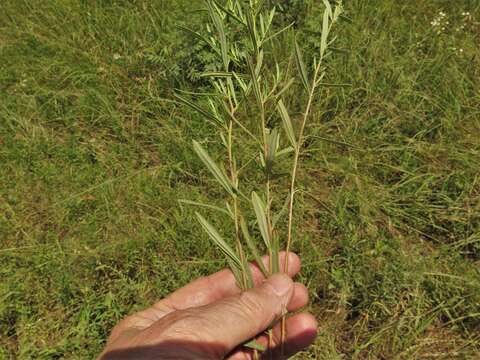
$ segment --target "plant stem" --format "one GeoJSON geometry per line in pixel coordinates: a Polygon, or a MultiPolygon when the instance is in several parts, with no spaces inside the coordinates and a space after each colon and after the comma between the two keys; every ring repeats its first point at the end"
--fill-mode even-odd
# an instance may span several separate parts
{"type": "MultiPolygon", "coordinates": [[[[293,212],[296,181],[301,151],[304,141],[304,132],[312,107],[317,84],[318,77],[320,73],[322,62],[322,57],[315,69],[311,88],[309,93],[308,100],[305,110],[298,138],[297,145],[294,152],[294,158],[291,177],[289,198],[288,219],[287,242],[285,252],[284,272],[288,274],[289,262],[289,257],[292,241],[293,217],[293,212]]],[[[281,353],[284,354],[284,347],[286,339],[286,316],[283,316],[281,320],[281,353]]]]}
{"type": "MultiPolygon", "coordinates": [[[[235,161],[233,155],[233,121],[230,121],[228,126],[227,147],[231,181],[235,185],[237,181],[237,175],[235,161]]],[[[232,198],[234,213],[235,235],[237,249],[242,265],[245,264],[245,256],[241,242],[240,238],[240,234],[238,210],[238,199],[235,194],[232,198]]],[[[243,290],[246,290],[248,288],[247,275],[245,269],[243,269],[242,274],[242,282],[243,290]]],[[[231,113],[232,119],[234,116],[234,111],[233,105],[230,100],[231,113]]]]}

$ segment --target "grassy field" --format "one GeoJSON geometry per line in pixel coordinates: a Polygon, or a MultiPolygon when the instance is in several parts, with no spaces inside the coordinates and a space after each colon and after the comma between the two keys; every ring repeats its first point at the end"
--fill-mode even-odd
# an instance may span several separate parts
{"type": "MultiPolygon", "coordinates": [[[[208,138],[214,132],[200,116],[171,102],[173,88],[197,90],[202,87],[194,72],[209,66],[209,53],[175,25],[199,28],[203,20],[201,0],[101,0],[2,0],[0,6],[0,359],[91,359],[99,352],[111,327],[126,314],[144,307],[191,280],[224,267],[223,259],[194,220],[192,208],[178,204],[178,198],[220,200],[223,196],[191,149],[191,139],[208,138]]],[[[329,63],[328,82],[352,86],[326,88],[317,102],[300,178],[303,189],[298,202],[295,250],[304,260],[301,279],[311,289],[311,309],[320,320],[320,334],[315,345],[298,359],[479,359],[480,347],[480,4],[476,1],[357,0],[345,0],[347,17],[336,30],[338,51],[329,63]]],[[[318,41],[309,31],[319,26],[315,11],[305,11],[307,1],[292,1],[282,16],[285,22],[295,20],[308,49],[318,41]]]]}

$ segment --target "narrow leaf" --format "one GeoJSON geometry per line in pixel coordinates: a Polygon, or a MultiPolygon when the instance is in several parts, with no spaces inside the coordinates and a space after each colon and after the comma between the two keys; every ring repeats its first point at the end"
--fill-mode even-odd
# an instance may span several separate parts
{"type": "Polygon", "coordinates": [[[282,123],[285,131],[289,140],[291,145],[295,148],[297,147],[297,144],[293,127],[291,120],[291,119],[285,106],[282,100],[280,99],[277,105],[277,109],[282,119],[282,123]]]}
{"type": "Polygon", "coordinates": [[[271,40],[276,37],[282,33],[287,30],[294,25],[295,25],[295,22],[293,22],[288,25],[275,33],[264,40],[264,44],[265,43],[271,40]]]}
{"type": "Polygon", "coordinates": [[[266,168],[266,172],[267,176],[271,176],[272,170],[276,156],[278,146],[279,142],[279,133],[277,128],[274,128],[268,133],[267,138],[267,145],[266,168]]]}
{"type": "Polygon", "coordinates": [[[210,41],[205,37],[199,33],[186,27],[180,26],[176,26],[180,29],[186,32],[193,36],[199,40],[205,42],[217,55],[221,56],[221,54],[212,43],[211,41],[210,41]]]}
{"type": "Polygon", "coordinates": [[[306,69],[301,50],[297,41],[295,37],[295,56],[297,67],[299,71],[301,79],[302,82],[307,92],[310,92],[310,84],[308,78],[307,70],[306,69]]]}
{"type": "Polygon", "coordinates": [[[324,87],[342,88],[346,88],[354,86],[353,85],[349,83],[338,83],[340,84],[329,83],[319,82],[318,85],[324,87]]]}
{"type": "Polygon", "coordinates": [[[260,255],[260,253],[256,245],[252,239],[249,233],[248,227],[243,217],[240,217],[240,224],[243,236],[249,250],[254,258],[254,259],[262,273],[265,277],[268,277],[268,272],[264,264],[260,255]]]}
{"type": "Polygon", "coordinates": [[[288,80],[288,81],[279,92],[275,95],[277,97],[275,98],[280,98],[281,95],[290,88],[290,87],[294,82],[294,78],[292,78],[288,80]]]}
{"type": "Polygon", "coordinates": [[[196,212],[197,218],[205,232],[209,235],[212,240],[220,249],[233,264],[239,268],[241,268],[242,264],[239,258],[232,248],[229,246],[218,232],[203,216],[196,212]]]}
{"type": "Polygon", "coordinates": [[[257,34],[256,30],[255,19],[253,16],[251,11],[247,11],[246,13],[247,27],[251,42],[253,46],[254,53],[258,53],[258,46],[259,44],[257,38],[257,34]]]}
{"type": "Polygon", "coordinates": [[[236,72],[234,72],[232,73],[238,84],[242,90],[244,94],[244,96],[247,96],[248,94],[248,87],[245,83],[236,72]]]}
{"type": "Polygon", "coordinates": [[[328,9],[326,9],[323,16],[323,21],[321,38],[320,51],[320,57],[322,58],[324,55],[327,48],[327,42],[329,30],[329,16],[328,9]]]}
{"type": "Polygon", "coordinates": [[[231,217],[231,213],[227,210],[214,205],[206,204],[205,203],[197,202],[185,199],[180,199],[179,202],[185,204],[190,205],[207,208],[213,210],[223,213],[231,217]]]}
{"type": "Polygon", "coordinates": [[[243,258],[242,271],[244,276],[245,276],[247,290],[254,287],[254,284],[252,270],[245,255],[243,254],[242,260],[243,258]]]}
{"type": "Polygon", "coordinates": [[[194,150],[205,165],[215,178],[226,191],[233,196],[235,195],[235,190],[227,176],[217,165],[209,155],[207,152],[197,141],[193,140],[193,146],[194,150]]]}
{"type": "Polygon", "coordinates": [[[250,74],[252,87],[253,87],[255,97],[257,101],[259,107],[263,107],[263,102],[259,83],[256,75],[254,66],[250,59],[249,61],[248,59],[248,67],[250,74]]]}
{"type": "Polygon", "coordinates": [[[278,158],[282,157],[283,156],[293,152],[294,150],[295,149],[291,146],[289,146],[281,150],[277,151],[276,156],[278,158]]]}
{"type": "Polygon", "coordinates": [[[233,12],[224,7],[221,3],[215,0],[213,0],[213,1],[217,7],[218,8],[226,14],[238,22],[243,25],[245,25],[245,22],[233,12]]]}
{"type": "Polygon", "coordinates": [[[331,20],[333,17],[333,13],[331,5],[329,1],[327,0],[323,0],[323,2],[326,8],[326,10],[325,10],[330,18],[331,20]]]}
{"type": "Polygon", "coordinates": [[[255,339],[253,339],[243,345],[245,347],[263,352],[266,351],[266,346],[260,343],[255,339]]]}
{"type": "Polygon", "coordinates": [[[212,0],[207,0],[206,2],[208,11],[214,25],[217,31],[219,39],[221,50],[221,55],[223,62],[225,70],[228,70],[230,61],[228,54],[227,40],[225,31],[222,20],[219,15],[215,6],[212,0]]]}
{"type": "Polygon", "coordinates": [[[257,57],[256,62],[255,71],[255,75],[258,79],[260,76],[260,75],[263,63],[264,55],[264,51],[262,50],[261,49],[257,57]]]}
{"type": "Polygon", "coordinates": [[[242,269],[238,267],[238,265],[234,263],[231,259],[227,257],[227,259],[226,259],[230,269],[232,272],[236,281],[238,287],[241,289],[245,290],[247,289],[244,289],[243,280],[242,269]]]}
{"type": "Polygon", "coordinates": [[[280,270],[279,251],[280,251],[279,246],[278,235],[277,237],[274,233],[272,241],[272,246],[271,257],[270,261],[272,269],[272,273],[278,273],[280,270]]]}
{"type": "Polygon", "coordinates": [[[218,117],[211,113],[203,109],[199,106],[193,102],[179,95],[174,93],[173,96],[181,103],[187,106],[196,111],[202,115],[206,118],[214,122],[218,125],[224,125],[221,119],[218,118],[218,117]]]}
{"type": "Polygon", "coordinates": [[[199,74],[199,77],[205,77],[222,78],[229,78],[233,76],[233,74],[229,72],[213,71],[211,72],[204,72],[199,74]]]}
{"type": "Polygon", "coordinates": [[[271,243],[268,228],[265,210],[265,206],[259,196],[254,192],[252,192],[252,202],[256,216],[259,229],[265,244],[268,251],[271,252],[271,243]]]}

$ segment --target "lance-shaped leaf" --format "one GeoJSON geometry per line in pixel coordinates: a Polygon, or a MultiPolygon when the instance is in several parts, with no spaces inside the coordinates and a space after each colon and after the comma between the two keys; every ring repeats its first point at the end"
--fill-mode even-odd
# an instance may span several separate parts
{"type": "Polygon", "coordinates": [[[330,18],[333,18],[333,13],[331,5],[329,1],[327,0],[323,0],[323,2],[326,8],[326,10],[325,10],[330,18]]]}
{"type": "Polygon", "coordinates": [[[265,168],[267,176],[271,176],[273,167],[276,156],[279,143],[279,133],[277,128],[274,128],[268,133],[267,138],[267,150],[266,163],[265,168]]]}
{"type": "Polygon", "coordinates": [[[247,11],[246,13],[247,27],[248,33],[250,37],[251,42],[253,46],[254,53],[258,53],[258,47],[259,43],[256,28],[255,19],[251,11],[247,11]]]}
{"type": "Polygon", "coordinates": [[[173,94],[174,97],[181,103],[187,106],[196,111],[202,115],[207,119],[214,122],[215,124],[220,125],[224,125],[221,119],[220,119],[214,114],[207,111],[203,109],[199,106],[183,97],[177,94],[173,94]]]}
{"type": "Polygon", "coordinates": [[[199,74],[199,77],[204,78],[204,77],[219,78],[229,78],[233,76],[233,74],[229,72],[216,71],[213,71],[209,72],[204,72],[199,74]]]}
{"type": "Polygon", "coordinates": [[[209,155],[207,152],[197,141],[193,140],[193,146],[194,150],[205,165],[215,178],[226,191],[233,196],[235,195],[235,191],[233,186],[227,176],[218,166],[209,155]]]}
{"type": "Polygon", "coordinates": [[[291,145],[295,148],[297,147],[297,144],[293,127],[288,111],[285,106],[282,100],[280,99],[277,105],[277,109],[281,117],[283,126],[291,145]]]}
{"type": "Polygon", "coordinates": [[[252,270],[249,263],[247,258],[243,252],[242,253],[242,259],[240,260],[243,260],[242,265],[242,274],[244,277],[246,284],[246,289],[249,289],[254,287],[253,275],[252,270]]]}
{"type": "Polygon", "coordinates": [[[197,32],[186,27],[180,26],[176,26],[180,29],[186,32],[187,32],[199,40],[205,42],[217,55],[221,56],[221,54],[218,50],[212,43],[210,40],[209,40],[204,36],[197,32]]]}
{"type": "Polygon", "coordinates": [[[265,277],[268,277],[268,272],[264,264],[260,255],[260,253],[255,243],[251,237],[249,233],[248,227],[243,217],[240,217],[240,224],[243,236],[249,250],[253,256],[255,261],[257,264],[262,273],[265,277]]]}
{"type": "Polygon", "coordinates": [[[291,146],[289,146],[285,148],[278,151],[277,150],[276,157],[277,158],[279,158],[291,153],[294,152],[294,148],[291,146]]]}
{"type": "MultiPolygon", "coordinates": [[[[335,8],[333,16],[332,22],[336,22],[342,15],[343,9],[343,7],[341,3],[337,3],[335,7],[335,8]]],[[[350,18],[349,20],[351,20],[350,18]]]]}
{"type": "Polygon", "coordinates": [[[213,1],[217,7],[219,9],[241,24],[244,25],[246,25],[243,19],[236,14],[232,11],[228,9],[219,2],[220,1],[213,0],[213,1]]]}
{"type": "Polygon", "coordinates": [[[230,217],[232,217],[232,213],[228,210],[217,206],[189,200],[185,199],[180,199],[179,202],[185,204],[190,205],[207,208],[213,210],[223,213],[229,216],[230,217]]]}
{"type": "Polygon", "coordinates": [[[295,25],[295,22],[293,22],[291,23],[268,37],[263,41],[266,42],[267,42],[271,40],[276,37],[282,33],[287,30],[294,25],[295,25]]]}
{"type": "Polygon", "coordinates": [[[308,92],[310,92],[310,83],[308,79],[308,75],[305,64],[303,60],[303,56],[299,45],[295,37],[295,58],[298,70],[299,70],[300,75],[302,83],[307,91],[308,92]]]}
{"type": "Polygon", "coordinates": [[[217,31],[220,45],[221,49],[221,55],[223,62],[225,70],[228,70],[230,61],[229,55],[228,54],[227,39],[223,23],[218,13],[215,4],[211,0],[207,0],[206,3],[209,14],[215,27],[217,31]]]}
{"type": "Polygon", "coordinates": [[[251,78],[251,82],[255,97],[259,107],[263,107],[263,101],[259,83],[256,75],[255,68],[253,64],[249,58],[248,62],[248,66],[249,72],[251,78]]]}
{"type": "Polygon", "coordinates": [[[237,285],[240,289],[247,290],[245,289],[244,288],[244,283],[243,278],[242,269],[237,266],[231,259],[227,257],[227,262],[229,266],[229,267],[233,274],[236,281],[237,285]]]}
{"type": "Polygon", "coordinates": [[[246,97],[248,94],[248,87],[247,85],[241,78],[237,73],[234,72],[232,73],[237,82],[237,83],[240,87],[243,92],[243,93],[246,97]]]}
{"type": "MultiPolygon", "coordinates": [[[[321,59],[324,55],[327,49],[327,42],[329,31],[329,18],[330,20],[329,12],[328,8],[327,8],[324,13],[323,17],[322,32],[321,36],[320,53],[320,55],[321,59]]],[[[331,12],[331,7],[330,10],[331,12]]]]}
{"type": "Polygon", "coordinates": [[[263,352],[267,350],[266,346],[255,339],[253,339],[248,342],[242,345],[245,347],[263,352]]]}
{"type": "Polygon", "coordinates": [[[264,51],[262,50],[260,50],[256,59],[255,73],[255,77],[258,78],[260,77],[261,72],[263,64],[264,56],[264,51]]]}
{"type": "Polygon", "coordinates": [[[293,78],[292,78],[287,81],[287,82],[275,96],[277,99],[280,98],[283,93],[289,89],[292,84],[293,84],[295,79],[293,78]]]}
{"type": "Polygon", "coordinates": [[[231,264],[238,269],[242,269],[242,263],[241,261],[233,249],[229,246],[218,232],[203,216],[196,212],[196,216],[202,227],[212,240],[220,249],[225,255],[231,264]]]}
{"type": "Polygon", "coordinates": [[[270,261],[272,269],[272,273],[278,273],[280,270],[280,260],[278,254],[279,256],[280,247],[278,238],[279,237],[274,234],[273,233],[272,244],[272,248],[271,255],[272,259],[270,261]]]}
{"type": "Polygon", "coordinates": [[[255,214],[256,214],[257,221],[259,228],[261,234],[267,249],[270,253],[271,249],[271,243],[270,234],[268,228],[267,219],[266,217],[265,206],[260,198],[256,193],[257,192],[252,192],[252,202],[255,214]]]}

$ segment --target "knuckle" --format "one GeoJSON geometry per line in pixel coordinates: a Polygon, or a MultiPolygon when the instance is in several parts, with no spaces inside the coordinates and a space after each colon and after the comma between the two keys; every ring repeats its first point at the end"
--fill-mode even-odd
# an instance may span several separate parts
{"type": "Polygon", "coordinates": [[[215,320],[207,316],[200,311],[193,309],[187,309],[176,312],[172,318],[168,320],[168,324],[162,334],[162,338],[174,342],[179,341],[188,345],[193,354],[207,354],[208,358],[217,359],[221,359],[226,353],[228,349],[223,347],[218,344],[218,340],[212,332],[212,327],[215,326],[215,320]]]}
{"type": "Polygon", "coordinates": [[[266,311],[264,304],[259,300],[257,295],[251,292],[243,292],[239,297],[235,307],[237,315],[244,319],[252,324],[258,324],[258,332],[261,332],[266,325],[273,320],[273,316],[269,316],[270,311],[266,311]]]}
{"type": "Polygon", "coordinates": [[[206,340],[208,337],[208,330],[211,326],[211,321],[203,316],[198,311],[187,309],[188,310],[177,311],[168,321],[168,325],[164,330],[164,337],[188,339],[190,341],[195,341],[206,340]]]}

